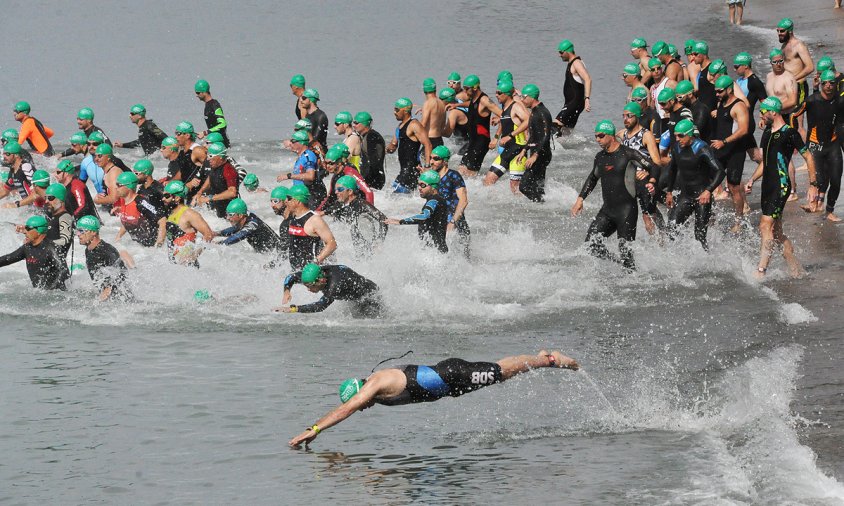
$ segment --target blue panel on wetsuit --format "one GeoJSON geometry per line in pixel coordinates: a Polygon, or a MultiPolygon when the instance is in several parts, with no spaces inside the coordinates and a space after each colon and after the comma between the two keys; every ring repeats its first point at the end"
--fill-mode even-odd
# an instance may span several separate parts
{"type": "Polygon", "coordinates": [[[416,378],[418,385],[430,393],[439,396],[444,396],[448,394],[450,389],[449,387],[433,369],[427,366],[419,365],[417,368],[417,373],[416,378]]]}
{"type": "Polygon", "coordinates": [[[692,142],[691,146],[693,151],[693,153],[697,155],[701,150],[704,147],[708,145],[705,142],[700,139],[696,139],[692,142]]]}

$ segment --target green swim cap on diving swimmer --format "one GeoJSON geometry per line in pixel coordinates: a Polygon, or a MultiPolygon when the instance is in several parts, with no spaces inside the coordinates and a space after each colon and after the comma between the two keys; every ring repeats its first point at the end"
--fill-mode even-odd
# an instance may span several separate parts
{"type": "Polygon", "coordinates": [[[65,173],[72,173],[71,174],[75,172],[75,167],[72,161],[65,159],[58,163],[57,167],[57,171],[65,173]]]}
{"type": "Polygon", "coordinates": [[[707,41],[699,40],[701,41],[696,41],[694,46],[693,53],[707,55],[709,54],[709,47],[707,41]]]}
{"type": "Polygon", "coordinates": [[[616,132],[616,129],[612,121],[608,119],[597,122],[595,129],[595,133],[600,133],[608,135],[614,136],[616,132]]]}
{"type": "Polygon", "coordinates": [[[248,173],[244,178],[242,182],[244,186],[247,190],[252,191],[256,190],[260,184],[257,175],[253,173],[248,173]]]}
{"type": "Polygon", "coordinates": [[[347,111],[340,111],[335,117],[334,122],[337,124],[351,124],[353,119],[351,113],[347,111]]]}
{"type": "Polygon", "coordinates": [[[764,112],[771,111],[776,113],[780,113],[782,109],[782,103],[779,98],[773,96],[769,96],[760,102],[760,112],[764,112]]]}
{"type": "Polygon", "coordinates": [[[101,224],[98,218],[91,215],[87,215],[82,217],[78,220],[76,224],[77,228],[84,230],[97,232],[101,229],[101,224]]]}
{"type": "Polygon", "coordinates": [[[394,106],[396,109],[400,109],[411,108],[413,104],[412,103],[412,102],[409,98],[403,97],[395,101],[394,106]]]}
{"type": "Polygon", "coordinates": [[[41,234],[46,233],[48,227],[48,223],[45,217],[40,215],[35,215],[28,218],[25,224],[25,227],[31,229],[35,229],[41,234]]]}
{"type": "Polygon", "coordinates": [[[87,142],[87,137],[85,133],[81,131],[78,131],[71,136],[70,141],[71,145],[85,145],[87,142]]]}
{"type": "Polygon", "coordinates": [[[342,187],[353,191],[358,189],[357,181],[354,177],[349,175],[346,175],[339,178],[336,183],[336,187],[342,187]]]}
{"type": "Polygon", "coordinates": [[[206,93],[210,91],[210,84],[205,80],[201,79],[195,82],[195,92],[198,93],[206,93]]]}
{"type": "Polygon", "coordinates": [[[683,80],[678,83],[674,90],[676,95],[685,95],[694,91],[694,87],[690,80],[683,80]]]}
{"type": "Polygon", "coordinates": [[[20,101],[15,104],[14,109],[15,112],[29,114],[30,110],[31,112],[31,107],[29,103],[25,101],[20,101]]]}
{"type": "Polygon", "coordinates": [[[194,292],[193,300],[198,303],[204,303],[213,300],[213,297],[210,292],[206,289],[201,289],[194,292]]]}
{"type": "Polygon", "coordinates": [[[769,53],[769,60],[773,60],[775,58],[780,56],[784,56],[783,52],[780,49],[776,48],[769,53]]]}
{"type": "Polygon", "coordinates": [[[821,83],[828,82],[834,82],[836,78],[835,72],[831,70],[825,70],[825,71],[821,73],[820,80],[821,83]]]}
{"type": "Polygon", "coordinates": [[[183,182],[178,180],[175,180],[168,182],[164,189],[164,193],[177,196],[186,197],[187,192],[185,186],[183,182]]]}
{"type": "Polygon", "coordinates": [[[422,88],[424,93],[435,92],[437,87],[436,84],[435,80],[432,78],[427,78],[423,80],[422,88]]]}
{"type": "Polygon", "coordinates": [[[310,140],[309,136],[307,131],[302,130],[298,130],[293,133],[291,138],[293,142],[296,142],[307,146],[309,144],[310,140]]]}
{"type": "Polygon", "coordinates": [[[451,151],[448,147],[444,145],[436,146],[432,151],[432,155],[440,157],[444,160],[448,161],[451,155],[451,151]]]}
{"type": "Polygon", "coordinates": [[[87,140],[88,143],[102,144],[105,140],[104,134],[100,131],[96,130],[92,131],[90,135],[88,135],[87,140]]]}
{"type": "Polygon", "coordinates": [[[270,196],[271,199],[286,200],[287,196],[288,196],[289,192],[288,188],[284,186],[277,186],[271,191],[270,196]]]}
{"type": "Polygon", "coordinates": [[[694,39],[689,39],[684,42],[684,52],[688,54],[693,53],[696,42],[694,39]]]}
{"type": "MultiPolygon", "coordinates": [[[[828,56],[824,56],[818,60],[816,64],[816,69],[818,73],[822,73],[827,70],[836,71],[835,66],[833,60],[828,56]]],[[[5,138],[5,132],[4,135],[5,138]]]]}
{"type": "Polygon", "coordinates": [[[178,144],[177,140],[173,137],[168,136],[163,139],[161,143],[161,147],[164,148],[169,148],[173,151],[177,151],[178,149],[178,144]]]}
{"type": "Polygon", "coordinates": [[[659,93],[657,97],[657,102],[660,103],[665,102],[676,99],[676,95],[674,90],[668,87],[664,87],[659,93]]]}
{"type": "Polygon", "coordinates": [[[355,114],[354,118],[354,122],[362,124],[368,128],[371,124],[373,119],[370,113],[365,111],[362,111],[355,114]]]}
{"type": "Polygon", "coordinates": [[[734,83],[733,79],[727,75],[721,75],[715,82],[714,86],[716,90],[723,90],[732,87],[734,83]]]}
{"type": "Polygon", "coordinates": [[[447,103],[451,103],[456,102],[456,94],[454,90],[450,88],[443,88],[439,93],[439,98],[447,103]]]}
{"type": "Polygon", "coordinates": [[[182,133],[195,134],[195,130],[191,122],[186,121],[182,121],[177,125],[175,129],[176,133],[182,133]]]}
{"type": "Polygon", "coordinates": [[[19,133],[15,128],[10,128],[5,130],[2,134],[2,138],[6,141],[13,141],[17,142],[19,138],[19,133]]]}
{"type": "Polygon", "coordinates": [[[504,81],[497,85],[497,92],[502,93],[506,95],[512,96],[514,91],[514,87],[512,81],[504,81]]]}
{"type": "Polygon", "coordinates": [[[93,122],[94,116],[94,112],[91,108],[87,107],[86,107],[79,110],[77,116],[78,119],[87,120],[92,120],[93,122]]]}
{"type": "Polygon", "coordinates": [[[708,71],[709,75],[715,76],[717,75],[726,74],[727,68],[723,60],[717,59],[712,61],[709,67],[708,71]]]}
{"type": "Polygon", "coordinates": [[[222,135],[218,132],[210,132],[205,138],[205,140],[206,144],[219,143],[224,143],[224,139],[222,135]]]}
{"type": "Polygon", "coordinates": [[[131,190],[135,190],[138,184],[138,180],[137,175],[130,171],[120,173],[117,178],[117,183],[126,187],[131,190]]]}
{"type": "Polygon", "coordinates": [[[323,277],[323,272],[319,265],[315,263],[308,263],[303,267],[301,277],[303,283],[308,284],[313,283],[322,277],[323,277]]]}
{"type": "Polygon", "coordinates": [[[226,208],[226,213],[229,215],[246,215],[248,211],[247,206],[244,200],[240,198],[235,198],[229,202],[226,208]]]}
{"type": "Polygon", "coordinates": [[[67,188],[63,185],[59,183],[53,183],[47,187],[45,193],[47,197],[51,196],[63,202],[66,200],[67,192],[67,188]]]}
{"type": "Polygon", "coordinates": [[[574,52],[574,48],[573,44],[570,40],[566,39],[563,39],[558,45],[558,52],[574,52]]]}
{"type": "Polygon", "coordinates": [[[309,189],[306,185],[302,184],[303,185],[295,185],[289,189],[288,194],[290,197],[302,203],[307,203],[310,197],[310,193],[309,189]]]}
{"type": "Polygon", "coordinates": [[[141,104],[134,104],[130,109],[130,114],[134,115],[138,115],[145,116],[147,111],[146,110],[145,106],[141,104]]]}
{"type": "Polygon", "coordinates": [[[512,83],[514,78],[512,72],[508,70],[503,70],[498,74],[497,79],[497,83],[499,84],[504,82],[508,82],[512,83]]]}
{"type": "Polygon", "coordinates": [[[632,114],[637,117],[641,117],[642,111],[640,104],[636,102],[630,102],[626,104],[623,110],[632,114]]]}
{"type": "Polygon", "coordinates": [[[656,42],[653,46],[652,50],[653,56],[657,56],[670,54],[669,48],[667,43],[661,40],[656,42]]]}
{"type": "Polygon", "coordinates": [[[312,129],[312,124],[310,120],[306,118],[304,118],[297,121],[294,126],[294,131],[298,130],[302,130],[311,131],[312,129]]]}
{"type": "Polygon", "coordinates": [[[623,73],[629,75],[636,76],[640,76],[640,68],[638,64],[634,62],[632,62],[625,65],[623,69],[623,73]]]}
{"type": "Polygon", "coordinates": [[[359,392],[363,385],[365,381],[355,378],[351,378],[346,380],[340,385],[339,390],[339,395],[342,403],[346,403],[355,395],[359,392]]]}
{"type": "Polygon", "coordinates": [[[522,95],[531,97],[535,99],[539,99],[540,91],[539,87],[534,84],[527,84],[522,88],[521,93],[522,95]]]}
{"type": "Polygon", "coordinates": [[[147,159],[141,159],[134,163],[132,170],[137,173],[141,173],[147,175],[152,175],[154,167],[151,161],[147,159]]]}
{"type": "Polygon", "coordinates": [[[317,89],[313,88],[308,88],[303,92],[302,96],[303,96],[313,102],[318,102],[320,99],[319,93],[317,89]]]}
{"type": "Polygon", "coordinates": [[[31,180],[33,185],[43,188],[47,188],[50,184],[50,174],[43,170],[36,170],[33,174],[31,180]]]}
{"type": "Polygon", "coordinates": [[[739,52],[734,58],[733,65],[741,65],[750,66],[752,62],[752,57],[749,53],[745,52],[739,52]]]}
{"type": "Polygon", "coordinates": [[[6,153],[16,155],[20,154],[22,149],[20,145],[17,141],[8,141],[4,147],[3,151],[6,153]]]}
{"type": "Polygon", "coordinates": [[[660,67],[662,66],[662,62],[657,58],[650,58],[648,62],[648,68],[649,70],[653,70],[655,68],[660,67]]]}
{"type": "Polygon", "coordinates": [[[794,27],[794,24],[791,18],[784,18],[778,23],[777,28],[782,29],[788,31],[793,31],[794,27]]]}
{"type": "Polygon", "coordinates": [[[440,177],[438,172],[433,170],[428,170],[420,175],[419,181],[428,185],[435,188],[439,186],[440,181],[440,177]]]}
{"type": "Polygon", "coordinates": [[[474,74],[471,74],[466,77],[463,82],[464,87],[475,87],[479,86],[480,82],[480,80],[478,76],[474,74]]]}
{"type": "Polygon", "coordinates": [[[291,78],[290,82],[290,86],[294,86],[296,87],[303,88],[305,87],[305,83],[306,81],[304,75],[300,74],[296,74],[291,78]]]}
{"type": "Polygon", "coordinates": [[[684,119],[680,121],[675,125],[675,134],[677,133],[685,135],[693,135],[695,130],[695,126],[692,120],[684,119]]]}
{"type": "Polygon", "coordinates": [[[461,80],[461,76],[459,73],[455,72],[451,72],[447,77],[447,81],[456,82],[460,82],[461,80]]]}
{"type": "Polygon", "coordinates": [[[643,48],[647,48],[647,43],[645,39],[641,38],[636,38],[631,42],[630,47],[632,49],[643,48]]]}
{"type": "Polygon", "coordinates": [[[104,143],[97,146],[95,153],[97,155],[105,155],[109,156],[113,155],[113,148],[109,145],[104,143]]]}

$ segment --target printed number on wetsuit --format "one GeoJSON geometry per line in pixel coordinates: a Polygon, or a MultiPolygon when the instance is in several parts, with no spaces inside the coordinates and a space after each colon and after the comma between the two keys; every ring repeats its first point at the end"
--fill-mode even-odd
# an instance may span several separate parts
{"type": "Polygon", "coordinates": [[[471,384],[484,384],[493,383],[495,379],[493,372],[473,372],[471,376],[471,384]]]}

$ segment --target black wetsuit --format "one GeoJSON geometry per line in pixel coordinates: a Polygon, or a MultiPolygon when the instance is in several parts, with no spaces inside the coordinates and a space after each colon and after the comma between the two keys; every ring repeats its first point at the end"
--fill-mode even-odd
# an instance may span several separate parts
{"type": "Polygon", "coordinates": [[[310,210],[298,218],[293,216],[290,217],[287,231],[289,243],[288,250],[291,269],[296,270],[300,270],[307,264],[314,261],[323,249],[323,245],[322,241],[318,236],[312,237],[307,234],[304,229],[306,222],[314,216],[314,212],[310,210]]]}
{"type": "MultiPolygon", "coordinates": [[[[756,74],[752,74],[745,80],[746,84],[747,92],[745,93],[748,100],[749,128],[749,135],[745,138],[746,142],[746,149],[758,147],[754,136],[756,125],[755,112],[756,104],[767,97],[767,93],[764,85],[756,74]]],[[[743,91],[745,89],[740,85],[743,91]]]]}
{"type": "Polygon", "coordinates": [[[844,98],[834,93],[830,99],[824,99],[820,92],[815,92],[806,101],[807,120],[806,127],[806,146],[813,156],[817,174],[817,182],[820,194],[826,194],[826,212],[833,212],[837,199],[840,194],[842,173],[842,152],[839,146],[841,142],[840,133],[838,129],[844,119],[844,98]]]}
{"type": "Polygon", "coordinates": [[[68,253],[73,244],[73,238],[74,220],[72,215],[65,210],[56,216],[49,213],[50,219],[47,232],[47,240],[52,241],[55,250],[60,258],[66,261],[68,253]]]}
{"type": "Polygon", "coordinates": [[[227,123],[225,119],[221,105],[217,100],[213,98],[205,102],[204,113],[204,117],[208,133],[209,132],[216,132],[222,135],[223,139],[223,143],[226,147],[230,147],[230,142],[227,133],[227,123]]]}
{"type": "Polygon", "coordinates": [[[516,129],[511,113],[514,103],[511,103],[507,108],[502,111],[502,115],[500,119],[499,132],[501,138],[508,136],[511,138],[501,146],[503,150],[500,154],[499,166],[493,165],[490,170],[500,177],[508,170],[512,161],[520,153],[524,146],[518,145],[515,138],[512,134],[516,129]]]}
{"type": "Polygon", "coordinates": [[[700,100],[695,100],[695,102],[688,107],[692,114],[692,120],[698,130],[701,139],[708,143],[711,139],[711,132],[712,128],[711,124],[712,120],[711,114],[712,110],[705,103],[700,100]]]}
{"type": "Polygon", "coordinates": [[[101,240],[95,248],[91,249],[85,248],[86,267],[90,277],[99,291],[111,286],[112,291],[110,297],[125,300],[131,299],[132,295],[126,284],[126,275],[127,269],[124,263],[115,247],[101,240]]]}
{"type": "MultiPolygon", "coordinates": [[[[382,314],[383,309],[378,287],[375,283],[343,265],[325,265],[321,267],[326,279],[326,285],[321,291],[322,295],[319,300],[311,304],[291,306],[296,308],[297,312],[304,313],[312,313],[324,311],[336,300],[352,301],[355,305],[355,316],[376,317],[382,314]]],[[[301,283],[301,270],[287,276],[284,281],[284,289],[289,290],[295,283],[301,283]]]]}
{"type": "MultiPolygon", "coordinates": [[[[110,146],[112,146],[112,142],[110,139],[101,128],[97,126],[92,124],[92,126],[86,129],[81,130],[88,136],[95,131],[100,132],[104,138],[104,142],[110,146]]],[[[61,153],[61,157],[67,157],[72,156],[76,154],[71,146],[61,153]]]]}
{"type": "Polygon", "coordinates": [[[422,213],[400,220],[400,224],[405,225],[418,225],[418,233],[421,240],[429,246],[435,247],[442,253],[448,253],[448,247],[446,241],[446,234],[448,222],[448,205],[445,199],[439,193],[427,198],[421,212],[422,213]]]}
{"type": "Polygon", "coordinates": [[[384,214],[365,200],[362,196],[358,195],[352,202],[339,208],[336,214],[338,219],[349,224],[353,246],[358,255],[366,257],[371,256],[375,247],[383,243],[387,233],[388,227],[383,221],[387,218],[384,214]]]}
{"type": "Polygon", "coordinates": [[[708,72],[711,62],[701,69],[698,78],[698,93],[697,95],[699,100],[704,102],[712,111],[717,107],[717,97],[715,93],[715,88],[714,83],[711,83],[708,79],[708,72]]]}
{"type": "Polygon", "coordinates": [[[218,234],[226,238],[221,244],[228,245],[235,244],[245,239],[258,253],[273,253],[278,255],[282,247],[280,239],[268,225],[256,215],[250,212],[247,217],[245,224],[241,227],[232,226],[223,230],[218,234]]]}
{"type": "Polygon", "coordinates": [[[374,401],[379,404],[391,406],[434,401],[446,396],[456,397],[479,389],[483,387],[504,381],[501,367],[497,363],[483,362],[469,362],[456,358],[451,358],[442,361],[433,366],[415,365],[400,366],[395,368],[403,372],[406,377],[406,387],[401,393],[394,397],[386,398],[375,397],[374,401]]]}
{"type": "Polygon", "coordinates": [[[138,128],[138,139],[122,144],[124,148],[131,148],[141,147],[146,156],[149,156],[160,150],[162,140],[168,136],[151,120],[147,119],[138,128]]]}
{"type": "Polygon", "coordinates": [[[400,185],[396,189],[402,191],[413,191],[417,186],[419,175],[419,152],[422,145],[421,142],[412,140],[407,134],[407,129],[410,123],[415,120],[409,119],[407,121],[396,128],[396,137],[398,144],[397,154],[400,168],[399,172],[395,180],[394,185],[400,185]]]}
{"type": "Polygon", "coordinates": [[[777,219],[782,218],[782,213],[792,189],[792,184],[788,172],[788,167],[795,149],[805,154],[806,148],[798,131],[785,125],[774,133],[770,127],[764,129],[761,140],[761,145],[763,160],[763,171],[761,195],[761,210],[764,215],[777,219]]]}
{"type": "Polygon", "coordinates": [[[659,137],[662,131],[662,120],[659,116],[654,107],[643,109],[642,114],[639,119],[640,124],[647,129],[650,130],[655,137],[659,137]]]}
{"type": "Polygon", "coordinates": [[[600,258],[612,259],[621,263],[628,269],[635,269],[632,251],[626,243],[635,240],[638,215],[636,197],[635,178],[637,167],[642,167],[650,172],[652,165],[651,160],[639,151],[623,146],[612,152],[602,150],[595,156],[593,168],[583,185],[580,195],[582,199],[586,198],[601,179],[604,204],[591,224],[587,233],[586,241],[589,245],[590,253],[600,258]],[[619,241],[620,259],[616,259],[597,236],[610,237],[613,233],[617,234],[619,241]]]}
{"type": "Polygon", "coordinates": [[[153,247],[157,240],[159,227],[158,223],[161,218],[166,216],[162,203],[156,204],[146,196],[140,193],[128,204],[120,198],[115,204],[115,210],[123,226],[133,240],[146,247],[153,247]]]}
{"type": "Polygon", "coordinates": [[[45,238],[41,243],[36,246],[31,244],[24,244],[14,251],[0,257],[0,268],[24,260],[33,287],[51,290],[57,289],[66,290],[65,282],[69,277],[69,271],[65,260],[59,256],[54,247],[53,242],[45,238]]]}
{"type": "Polygon", "coordinates": [[[219,218],[226,218],[226,208],[231,201],[239,196],[239,192],[238,175],[236,169],[227,161],[215,169],[209,166],[208,175],[209,185],[207,192],[212,195],[217,195],[227,191],[229,187],[233,186],[237,192],[233,198],[221,200],[213,200],[209,201],[209,205],[216,213],[219,218]]]}
{"type": "MultiPolygon", "coordinates": [[[[725,143],[724,147],[715,151],[716,158],[724,167],[728,184],[733,185],[741,184],[744,165],[746,157],[747,142],[744,136],[733,141],[725,143]]],[[[715,124],[713,131],[712,140],[724,140],[733,134],[735,127],[731,112],[734,107],[743,103],[737,98],[733,97],[733,101],[726,105],[720,100],[716,113],[715,124]]]]}
{"type": "Polygon", "coordinates": [[[661,126],[662,129],[660,143],[660,149],[670,149],[670,148],[676,141],[674,137],[674,131],[677,123],[685,119],[693,121],[693,114],[689,109],[683,106],[678,110],[668,112],[668,117],[662,119],[661,126]],[[666,148],[666,141],[668,147],[666,148]]]}
{"type": "Polygon", "coordinates": [[[528,157],[537,154],[536,160],[532,166],[527,168],[519,184],[519,191],[532,201],[537,202],[544,202],[546,170],[552,159],[551,144],[553,126],[551,114],[545,105],[541,102],[532,107],[529,123],[528,157]]]}
{"type": "MultiPolygon", "coordinates": [[[[657,190],[653,196],[648,190],[646,185],[651,178],[658,179],[658,174],[651,173],[648,178],[641,180],[636,179],[635,183],[636,187],[636,195],[643,215],[651,216],[655,223],[661,228],[664,226],[664,219],[657,206],[657,202],[663,200],[665,195],[657,190]]],[[[621,142],[622,145],[637,151],[647,158],[652,162],[648,149],[644,142],[644,135],[647,129],[643,127],[638,130],[636,134],[629,135],[627,130],[623,131],[621,142]]]]}
{"type": "Polygon", "coordinates": [[[361,136],[361,151],[359,168],[360,172],[369,187],[375,189],[383,189],[386,179],[384,170],[385,150],[385,142],[381,134],[371,129],[361,136]]]}
{"type": "Polygon", "coordinates": [[[695,237],[705,249],[708,249],[706,238],[709,220],[711,213],[712,199],[706,204],[700,204],[697,199],[705,191],[713,192],[723,180],[725,176],[725,171],[708,145],[700,139],[695,138],[688,147],[683,148],[678,142],[671,149],[671,160],[664,172],[660,181],[660,186],[668,192],[674,192],[675,182],[679,182],[680,193],[669,215],[669,219],[675,226],[684,223],[693,212],[695,215],[695,225],[694,229],[695,237]]]}
{"type": "Polygon", "coordinates": [[[308,114],[306,118],[311,122],[312,128],[311,132],[314,139],[318,141],[322,147],[324,152],[328,149],[327,144],[328,127],[329,123],[325,112],[320,109],[316,109],[315,111],[308,114]]]}
{"type": "Polygon", "coordinates": [[[556,118],[564,127],[571,128],[575,127],[579,117],[585,107],[585,84],[577,81],[571,71],[572,64],[576,61],[581,59],[578,55],[569,62],[568,62],[565,73],[564,89],[564,105],[556,118]]]}
{"type": "Polygon", "coordinates": [[[468,170],[475,171],[480,171],[485,155],[489,151],[490,135],[490,115],[482,116],[479,111],[479,106],[481,99],[487,95],[483,92],[479,92],[478,97],[466,104],[468,109],[466,113],[468,121],[468,126],[469,138],[466,152],[461,162],[468,170]]]}
{"type": "Polygon", "coordinates": [[[140,182],[137,188],[137,193],[146,197],[155,205],[160,208],[162,204],[162,198],[164,191],[164,186],[160,181],[152,179],[152,176],[146,176],[152,180],[152,184],[148,187],[140,182]]]}

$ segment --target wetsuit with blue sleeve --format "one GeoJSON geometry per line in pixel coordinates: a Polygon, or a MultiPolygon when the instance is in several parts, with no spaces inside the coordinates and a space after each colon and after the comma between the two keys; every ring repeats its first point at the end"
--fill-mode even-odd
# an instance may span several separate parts
{"type": "Polygon", "coordinates": [[[79,179],[84,182],[90,179],[97,193],[101,194],[105,193],[104,178],[105,175],[103,169],[94,163],[93,156],[89,154],[84,157],[80,166],[79,179]]]}
{"type": "Polygon", "coordinates": [[[400,220],[399,224],[406,225],[418,225],[418,230],[419,236],[427,245],[435,247],[442,253],[448,253],[448,247],[446,241],[446,235],[448,220],[448,204],[441,195],[437,194],[428,198],[422,210],[419,214],[400,220]]]}
{"type": "MultiPolygon", "coordinates": [[[[344,265],[326,265],[321,267],[327,285],[321,290],[322,296],[317,302],[304,305],[291,305],[291,309],[301,313],[312,313],[324,311],[336,300],[350,301],[354,302],[357,315],[374,317],[381,313],[382,309],[378,286],[373,282],[344,265]]],[[[287,276],[284,281],[284,290],[290,290],[294,284],[302,283],[302,272],[298,271],[287,276]]]]}
{"type": "Polygon", "coordinates": [[[255,214],[250,212],[245,223],[242,227],[233,226],[223,230],[218,234],[226,238],[221,243],[225,245],[232,245],[245,240],[259,253],[275,253],[279,254],[282,250],[281,240],[269,226],[255,214]]]}

